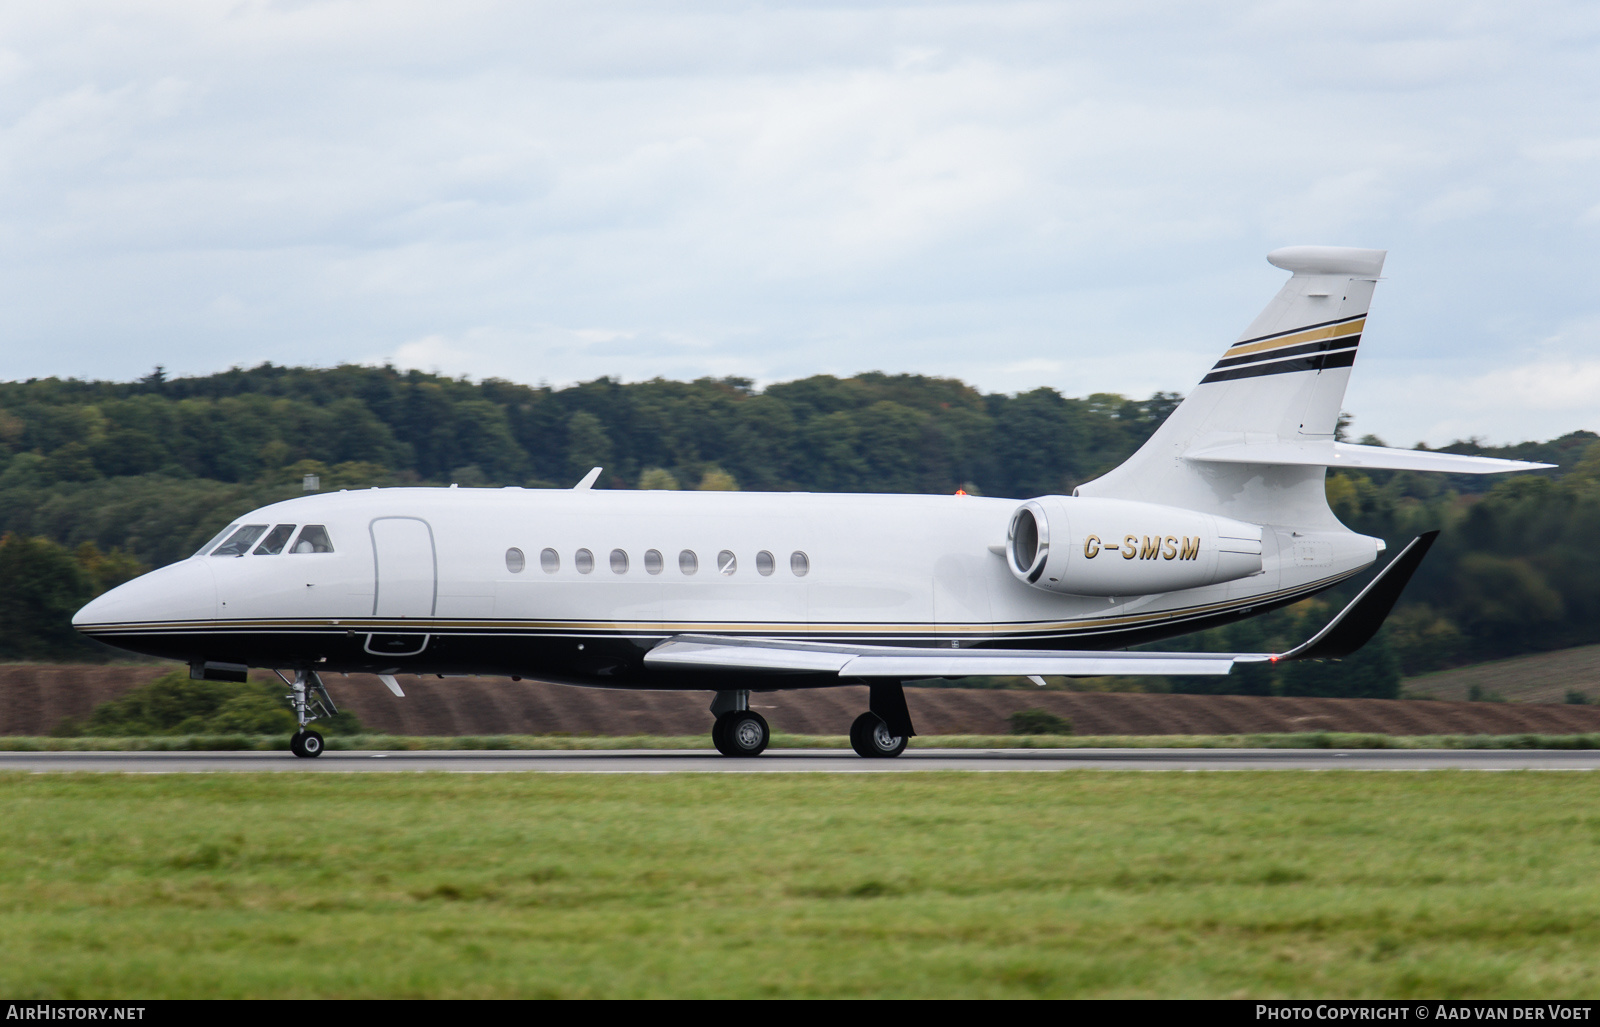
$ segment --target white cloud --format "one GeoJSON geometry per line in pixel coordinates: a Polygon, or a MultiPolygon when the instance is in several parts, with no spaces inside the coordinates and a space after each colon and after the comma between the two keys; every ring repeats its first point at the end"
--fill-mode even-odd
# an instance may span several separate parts
{"type": "Polygon", "coordinates": [[[1393,252],[1352,396],[1395,396],[1356,414],[1372,430],[1403,436],[1492,412],[1507,437],[1582,408],[1551,405],[1533,371],[1491,405],[1452,400],[1509,353],[1534,353],[1518,367],[1587,367],[1595,340],[1570,341],[1553,357],[1540,341],[1600,313],[1591,280],[1600,72],[1592,58],[1600,12],[1575,0],[1521,8],[1431,0],[1348,3],[1334,16],[1311,2],[835,5],[591,4],[345,0],[317,4],[162,2],[11,5],[0,16],[0,305],[0,378],[69,374],[134,378],[155,363],[197,374],[234,364],[376,360],[528,381],[738,374],[763,380],[874,369],[960,376],[991,390],[1053,385],[1068,392],[1186,390],[1274,292],[1281,277],[1260,260],[1274,246],[1311,241],[1386,246],[1393,252]],[[1460,370],[1436,389],[1361,392],[1378,371],[1415,383],[1441,366],[1460,370]]]}

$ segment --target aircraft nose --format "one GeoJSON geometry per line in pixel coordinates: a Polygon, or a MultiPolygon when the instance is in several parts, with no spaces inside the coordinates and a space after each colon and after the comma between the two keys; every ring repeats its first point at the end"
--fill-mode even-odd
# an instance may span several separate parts
{"type": "Polygon", "coordinates": [[[78,630],[93,633],[96,628],[122,624],[216,619],[217,593],[212,569],[205,562],[209,557],[196,557],[160,568],[108,591],[82,607],[72,618],[72,624],[78,630]]]}

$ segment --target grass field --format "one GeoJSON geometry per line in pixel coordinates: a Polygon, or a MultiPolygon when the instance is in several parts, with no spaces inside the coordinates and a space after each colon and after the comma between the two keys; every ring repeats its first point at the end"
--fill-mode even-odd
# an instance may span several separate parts
{"type": "Polygon", "coordinates": [[[1580,691],[1592,702],[1600,701],[1600,645],[1590,645],[1490,662],[1408,678],[1403,683],[1404,692],[1446,700],[1468,700],[1473,684],[1510,702],[1562,702],[1569,691],[1580,691]]]}
{"type": "Polygon", "coordinates": [[[1556,773],[1312,773],[773,775],[0,775],[0,993],[33,997],[1258,996],[1580,997],[1600,992],[1600,775],[1556,773]]]}

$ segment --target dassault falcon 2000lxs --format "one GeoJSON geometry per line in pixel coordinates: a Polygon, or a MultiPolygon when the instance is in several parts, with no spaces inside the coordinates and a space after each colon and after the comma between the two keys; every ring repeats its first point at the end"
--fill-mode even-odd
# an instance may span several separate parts
{"type": "Polygon", "coordinates": [[[291,747],[297,756],[318,756],[324,741],[308,724],[335,711],[320,674],[374,672],[399,696],[395,674],[506,675],[601,687],[713,691],[714,744],[727,756],[757,756],[769,743],[768,723],[748,705],[749,692],[868,683],[870,699],[850,734],[861,756],[898,756],[914,732],[901,681],[973,675],[1225,674],[1240,661],[1343,657],[1375,633],[1432,539],[1416,538],[1320,634],[1285,654],[1125,652],[1122,647],[1238,620],[1311,596],[1371,566],[1385,543],[1347,530],[1329,510],[1323,482],[1328,467],[1490,474],[1550,465],[1336,442],[1337,420],[1385,250],[1291,246],[1267,257],[1293,277],[1141,449],[1115,470],[1073,492],[1022,501],[968,496],[592,491],[598,467],[572,490],[401,488],[314,494],[247,513],[194,555],[109,591],[77,612],[77,630],[127,650],[188,662],[195,677],[243,681],[248,667],[272,667],[285,678],[299,726],[291,747]]]}

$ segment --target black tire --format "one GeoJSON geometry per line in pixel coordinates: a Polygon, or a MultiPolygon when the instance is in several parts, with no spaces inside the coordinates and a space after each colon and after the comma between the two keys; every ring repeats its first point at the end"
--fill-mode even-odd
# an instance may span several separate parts
{"type": "Polygon", "coordinates": [[[899,756],[907,747],[908,737],[892,735],[884,721],[874,713],[868,712],[855,719],[850,730],[851,747],[862,758],[891,758],[899,756]]]}
{"type": "Polygon", "coordinates": [[[302,729],[292,736],[290,746],[291,751],[295,756],[305,758],[314,758],[321,755],[325,748],[323,736],[313,730],[302,729]]]}
{"type": "Polygon", "coordinates": [[[760,714],[747,710],[730,712],[721,717],[723,746],[718,749],[726,755],[738,757],[752,757],[760,755],[767,747],[770,741],[770,727],[760,714]]]}
{"type": "Polygon", "coordinates": [[[719,753],[726,756],[733,756],[738,754],[730,750],[727,740],[726,729],[728,725],[729,714],[724,714],[716,719],[713,725],[711,735],[714,746],[719,753]]]}

